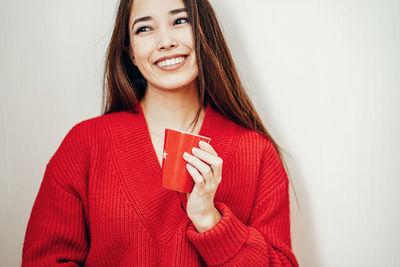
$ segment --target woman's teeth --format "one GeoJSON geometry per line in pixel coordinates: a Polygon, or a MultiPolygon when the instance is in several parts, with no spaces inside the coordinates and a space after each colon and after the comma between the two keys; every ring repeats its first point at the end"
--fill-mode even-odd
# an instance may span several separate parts
{"type": "Polygon", "coordinates": [[[158,62],[157,65],[160,66],[167,66],[174,65],[180,63],[184,61],[184,57],[178,57],[176,58],[168,59],[164,61],[158,62]]]}

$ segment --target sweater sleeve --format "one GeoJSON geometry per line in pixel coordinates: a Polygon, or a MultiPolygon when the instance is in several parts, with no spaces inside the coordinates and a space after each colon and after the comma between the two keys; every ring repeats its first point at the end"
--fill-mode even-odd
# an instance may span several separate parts
{"type": "Polygon", "coordinates": [[[87,175],[87,165],[86,150],[83,144],[84,137],[79,127],[75,126],[66,136],[60,146],[47,165],[41,185],[33,206],[27,228],[23,247],[22,260],[22,266],[79,266],[84,260],[88,251],[88,242],[86,237],[84,209],[82,202],[82,184],[78,183],[87,175]]]}
{"type": "Polygon", "coordinates": [[[199,234],[192,222],[187,229],[187,237],[194,245],[202,257],[209,266],[298,266],[297,260],[291,250],[290,225],[289,198],[288,181],[287,176],[277,152],[270,142],[268,143],[263,153],[259,176],[256,196],[249,220],[245,223],[238,219],[226,203],[214,201],[215,207],[219,210],[222,215],[221,219],[214,227],[207,231],[199,234]]]}

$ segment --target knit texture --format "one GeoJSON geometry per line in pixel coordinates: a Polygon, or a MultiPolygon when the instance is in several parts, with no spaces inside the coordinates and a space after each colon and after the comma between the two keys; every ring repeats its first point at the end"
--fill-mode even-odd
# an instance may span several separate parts
{"type": "Polygon", "coordinates": [[[212,229],[199,234],[186,213],[186,194],[162,188],[161,178],[162,170],[152,144],[145,117],[140,106],[137,114],[124,111],[103,115],[80,122],[71,129],[47,164],[43,179],[30,216],[23,245],[22,266],[219,266],[299,266],[291,250],[288,178],[277,152],[270,141],[258,133],[237,125],[220,114],[209,104],[199,134],[212,138],[210,143],[223,161],[222,179],[214,199],[215,206],[223,217],[212,229]]]}

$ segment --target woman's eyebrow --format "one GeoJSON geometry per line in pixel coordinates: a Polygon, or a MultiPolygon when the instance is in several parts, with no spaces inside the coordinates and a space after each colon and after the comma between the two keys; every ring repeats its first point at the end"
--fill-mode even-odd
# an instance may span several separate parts
{"type": "Polygon", "coordinates": [[[183,12],[187,12],[186,8],[179,8],[181,9],[176,9],[169,11],[169,14],[173,14],[171,15],[177,14],[183,12]]]}
{"type": "MultiPolygon", "coordinates": [[[[152,17],[150,16],[143,16],[145,17],[141,17],[135,20],[132,26],[132,29],[136,23],[144,21],[148,21],[152,19],[152,17]]],[[[187,12],[186,8],[182,8],[178,9],[170,10],[168,13],[172,15],[177,14],[183,12],[187,12]]]]}

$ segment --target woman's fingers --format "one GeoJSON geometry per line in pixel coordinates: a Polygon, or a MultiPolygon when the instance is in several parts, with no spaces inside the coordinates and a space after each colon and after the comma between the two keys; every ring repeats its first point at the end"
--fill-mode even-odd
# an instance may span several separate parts
{"type": "Polygon", "coordinates": [[[211,170],[214,174],[215,175],[219,176],[221,175],[222,167],[223,160],[219,157],[217,156],[215,151],[211,152],[205,151],[205,150],[194,147],[192,150],[193,155],[194,155],[200,159],[205,162],[210,166],[211,166],[211,170]]]}
{"type": "Polygon", "coordinates": [[[223,161],[217,154],[210,144],[200,141],[200,148],[194,147],[192,150],[193,155],[185,152],[183,156],[184,158],[189,164],[187,168],[189,172],[193,177],[196,183],[203,183],[211,188],[213,188],[221,182],[222,166],[223,161]]]}
{"type": "Polygon", "coordinates": [[[209,165],[208,165],[195,156],[185,152],[184,155],[184,159],[189,162],[192,166],[193,167],[195,167],[205,180],[205,183],[207,183],[207,181],[212,174],[212,171],[209,165]]]}
{"type": "Polygon", "coordinates": [[[189,163],[188,164],[187,162],[186,167],[188,171],[191,175],[192,176],[195,183],[199,186],[204,186],[205,184],[204,178],[203,177],[198,171],[198,170],[189,163]]]}
{"type": "Polygon", "coordinates": [[[199,147],[203,150],[210,153],[211,154],[215,156],[217,156],[217,153],[216,152],[210,144],[206,142],[202,141],[199,142],[199,147]]]}

